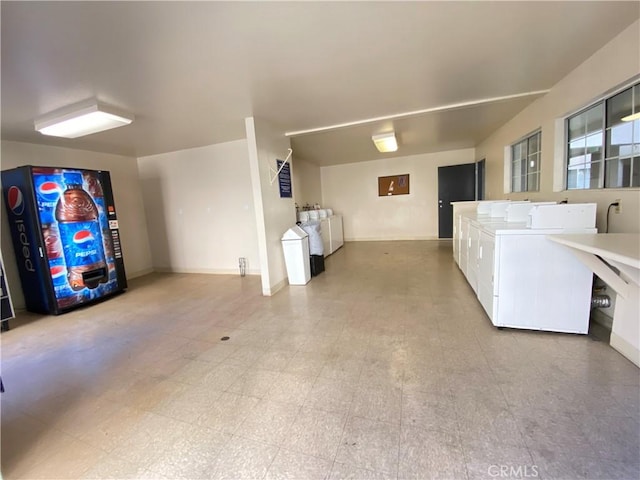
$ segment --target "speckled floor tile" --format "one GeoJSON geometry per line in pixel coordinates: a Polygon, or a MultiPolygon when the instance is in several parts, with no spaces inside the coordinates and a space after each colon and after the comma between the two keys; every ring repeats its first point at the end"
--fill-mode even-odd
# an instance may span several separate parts
{"type": "Polygon", "coordinates": [[[351,406],[357,389],[351,384],[335,380],[319,377],[316,380],[312,388],[306,398],[304,406],[314,409],[334,413],[344,413],[348,412],[351,406]]]}
{"type": "Polygon", "coordinates": [[[589,443],[594,448],[598,458],[615,461],[640,469],[640,423],[636,419],[629,417],[616,417],[605,415],[582,415],[572,414],[571,417],[578,426],[580,433],[584,435],[589,443]]]}
{"type": "Polygon", "coordinates": [[[217,390],[212,390],[208,385],[184,385],[181,389],[177,390],[164,401],[159,403],[152,411],[164,416],[180,420],[184,422],[191,423],[197,422],[198,418],[210,410],[212,404],[224,393],[217,390]]]}
{"type": "Polygon", "coordinates": [[[395,476],[398,470],[398,455],[400,428],[399,424],[388,423],[357,417],[351,417],[346,425],[335,460],[339,463],[351,465],[362,469],[378,471],[395,476]]]}
{"type": "Polygon", "coordinates": [[[22,428],[35,427],[33,431],[24,430],[17,433],[13,428],[2,431],[3,437],[3,451],[6,447],[8,455],[2,457],[2,478],[37,478],[42,479],[49,478],[47,472],[51,472],[62,478],[72,478],[79,476],[93,464],[102,455],[102,451],[63,432],[53,429],[43,429],[40,424],[28,418],[23,418],[24,422],[22,428]],[[75,452],[83,452],[87,454],[87,459],[74,459],[75,452]],[[5,447],[8,438],[15,438],[16,444],[5,447]],[[69,460],[69,465],[65,466],[62,460],[69,460]]]}
{"type": "Polygon", "coordinates": [[[57,446],[52,454],[33,464],[28,470],[23,473],[22,478],[27,479],[41,479],[45,480],[54,479],[74,479],[79,477],[96,463],[105,452],[95,447],[89,445],[81,441],[60,435],[57,442],[57,446]]]}
{"type": "Polygon", "coordinates": [[[251,345],[241,345],[223,361],[226,363],[250,367],[256,364],[260,358],[266,353],[267,349],[251,345]]]}
{"type": "Polygon", "coordinates": [[[203,378],[215,370],[215,366],[207,362],[196,359],[190,361],[171,375],[171,380],[177,382],[185,383],[191,385],[197,385],[201,383],[203,378]]]}
{"type": "Polygon", "coordinates": [[[281,449],[269,468],[264,480],[297,480],[301,479],[310,480],[323,480],[327,479],[332,466],[332,462],[328,460],[281,449]]]}
{"type": "Polygon", "coordinates": [[[570,450],[548,449],[543,447],[530,450],[533,461],[539,473],[539,477],[547,480],[585,479],[598,480],[625,480],[640,478],[640,468],[635,464],[627,464],[615,461],[592,457],[581,456],[579,451],[570,450]]]}
{"type": "Polygon", "coordinates": [[[405,369],[403,377],[403,390],[410,391],[416,391],[430,394],[434,394],[447,396],[452,394],[452,381],[451,376],[446,374],[439,369],[437,361],[435,363],[436,367],[432,370],[427,367],[433,362],[422,362],[422,366],[418,366],[410,365],[405,369]]]}
{"type": "Polygon", "coordinates": [[[116,448],[132,434],[145,417],[147,412],[129,407],[122,407],[122,408],[112,414],[112,415],[96,424],[82,433],[79,438],[87,443],[109,452],[116,448]]]}
{"type": "Polygon", "coordinates": [[[249,367],[232,364],[227,364],[225,359],[221,364],[216,365],[212,370],[203,377],[201,379],[197,384],[206,385],[215,390],[227,390],[232,384],[236,382],[239,377],[248,371],[249,367]]]}
{"type": "Polygon", "coordinates": [[[373,364],[370,359],[369,362],[363,366],[362,370],[358,379],[358,384],[363,387],[368,388],[394,389],[395,388],[401,389],[403,384],[404,366],[400,362],[387,365],[379,365],[373,364]]]}
{"type": "Polygon", "coordinates": [[[540,478],[540,467],[535,464],[527,448],[503,445],[496,448],[496,444],[485,438],[470,440],[463,438],[461,443],[464,454],[469,480],[481,479],[488,480],[498,477],[514,477],[518,478],[529,477],[540,478]]]}
{"type": "Polygon", "coordinates": [[[244,437],[264,443],[275,445],[280,445],[284,442],[287,435],[299,413],[301,407],[293,404],[276,402],[264,399],[255,406],[236,430],[235,435],[244,437]]]}
{"type": "Polygon", "coordinates": [[[256,479],[260,479],[264,477],[275,458],[279,448],[240,437],[233,437],[227,445],[222,448],[218,456],[205,470],[205,478],[221,480],[256,479]]]}
{"type": "Polygon", "coordinates": [[[323,353],[300,351],[298,351],[283,370],[286,373],[311,377],[316,377],[322,370],[327,360],[328,356],[323,353]]]}
{"type": "Polygon", "coordinates": [[[153,413],[145,412],[135,428],[120,440],[111,453],[130,463],[143,467],[148,468],[160,459],[164,451],[174,444],[177,438],[188,436],[193,427],[189,424],[153,413]]]}
{"type": "Polygon", "coordinates": [[[332,470],[328,480],[388,480],[395,479],[397,475],[386,472],[381,472],[365,469],[350,465],[334,462],[332,470]]]}
{"type": "Polygon", "coordinates": [[[277,371],[281,371],[285,368],[295,355],[296,351],[279,347],[272,346],[270,349],[268,349],[258,361],[259,368],[264,369],[277,371]]]}
{"type": "Polygon", "coordinates": [[[227,388],[227,392],[237,394],[262,398],[267,395],[268,392],[280,376],[279,372],[271,370],[251,369],[244,373],[234,382],[227,388]]]}
{"type": "Polygon", "coordinates": [[[402,392],[401,388],[391,387],[382,387],[370,388],[361,385],[356,391],[352,403],[350,411],[351,415],[372,420],[399,424],[402,416],[402,392]]]}
{"type": "Polygon", "coordinates": [[[343,432],[346,420],[346,413],[332,413],[303,407],[298,414],[293,424],[286,434],[283,444],[283,448],[332,461],[335,457],[343,432]]]}
{"type": "Polygon", "coordinates": [[[265,397],[273,401],[301,405],[304,403],[315,382],[315,377],[305,376],[287,373],[280,373],[280,376],[273,382],[272,386],[267,393],[265,397]]]}
{"type": "Polygon", "coordinates": [[[97,460],[95,464],[83,473],[79,478],[83,480],[98,480],[111,479],[136,480],[147,476],[147,469],[143,468],[136,464],[128,462],[112,454],[105,454],[97,460]]]}
{"type": "Polygon", "coordinates": [[[510,411],[502,408],[496,409],[478,408],[476,416],[467,411],[463,417],[458,411],[458,430],[461,438],[465,439],[474,440],[480,438],[484,438],[496,445],[507,445],[525,447],[526,443],[521,431],[522,427],[510,411]]]}
{"type": "Polygon", "coordinates": [[[231,440],[231,436],[216,430],[200,427],[194,427],[189,429],[188,435],[178,437],[166,448],[162,451],[162,455],[148,467],[148,471],[170,478],[179,479],[179,478],[188,479],[207,478],[207,471],[216,461],[220,452],[231,440]]]}
{"type": "Polygon", "coordinates": [[[640,385],[639,370],[606,343],[582,336],[494,328],[452,258],[450,241],[351,242],[326,259],[327,270],[303,287],[285,288],[272,297],[262,297],[259,276],[175,274],[153,274],[131,280],[126,294],[56,317],[20,312],[8,332],[2,332],[2,377],[7,390],[0,396],[2,473],[4,480],[41,478],[230,479],[266,478],[394,479],[443,477],[453,479],[498,478],[505,473],[548,479],[639,479],[640,385]]]}
{"type": "Polygon", "coordinates": [[[339,354],[335,353],[328,358],[319,374],[323,378],[345,382],[352,384],[357,383],[365,363],[363,357],[350,355],[352,354],[344,355],[339,354]]]}
{"type": "Polygon", "coordinates": [[[527,447],[531,450],[535,449],[550,450],[559,449],[576,452],[581,452],[581,456],[597,458],[596,450],[589,442],[587,436],[575,419],[568,414],[541,410],[515,411],[515,417],[527,447]]]}
{"type": "MultiPolygon", "coordinates": [[[[217,343],[213,343],[212,347],[200,353],[195,359],[198,360],[215,364],[221,363],[240,347],[234,344],[230,344],[225,342],[219,342],[217,343]]],[[[225,329],[215,329],[213,336],[217,337],[216,340],[218,341],[223,337],[228,336],[228,331],[225,329]]]]}
{"type": "Polygon", "coordinates": [[[429,430],[413,427],[403,427],[400,444],[400,451],[398,473],[398,479],[425,479],[429,478],[448,479],[466,479],[467,475],[463,452],[457,437],[449,433],[437,430],[429,430]]]}
{"type": "Polygon", "coordinates": [[[259,402],[259,398],[224,392],[217,398],[197,420],[199,426],[221,431],[228,434],[233,434],[259,402]]]}
{"type": "Polygon", "coordinates": [[[402,401],[402,426],[408,426],[419,427],[425,429],[439,429],[458,435],[458,424],[456,410],[455,406],[450,396],[414,391],[403,392],[402,401]]]}

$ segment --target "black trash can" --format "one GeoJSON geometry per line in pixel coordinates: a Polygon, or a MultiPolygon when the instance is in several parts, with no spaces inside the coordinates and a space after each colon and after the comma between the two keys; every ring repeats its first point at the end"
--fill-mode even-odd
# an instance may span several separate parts
{"type": "Polygon", "coordinates": [[[324,255],[310,255],[311,277],[316,276],[321,273],[325,270],[324,263],[324,255]]]}

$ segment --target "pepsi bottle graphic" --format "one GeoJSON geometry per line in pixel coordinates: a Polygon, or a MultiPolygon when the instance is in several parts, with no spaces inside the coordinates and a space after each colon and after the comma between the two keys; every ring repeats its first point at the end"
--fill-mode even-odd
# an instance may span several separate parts
{"type": "Polygon", "coordinates": [[[70,180],[65,191],[61,195],[56,206],[55,215],[58,225],[67,271],[67,277],[69,285],[75,292],[84,288],[95,289],[101,283],[106,283],[108,278],[100,225],[98,208],[88,193],[82,188],[81,177],[77,179],[70,175],[70,180]]]}
{"type": "Polygon", "coordinates": [[[77,303],[80,298],[78,294],[69,287],[67,276],[67,270],[63,254],[63,248],[59,236],[57,224],[51,223],[42,225],[43,236],[54,290],[57,303],[60,308],[65,308],[77,303]]]}
{"type": "Polygon", "coordinates": [[[47,224],[43,224],[42,228],[45,246],[46,251],[50,266],[52,268],[60,266],[65,267],[65,262],[63,256],[63,249],[59,238],[59,234],[57,226],[54,222],[47,224]]]}

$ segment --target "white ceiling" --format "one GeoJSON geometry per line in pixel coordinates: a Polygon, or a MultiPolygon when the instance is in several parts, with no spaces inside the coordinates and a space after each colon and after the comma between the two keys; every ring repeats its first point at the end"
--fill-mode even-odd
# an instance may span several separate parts
{"type": "Polygon", "coordinates": [[[245,138],[244,117],[255,116],[271,121],[286,133],[422,110],[438,110],[430,113],[291,137],[294,157],[325,165],[383,158],[371,143],[371,135],[393,127],[401,144],[396,156],[474,146],[537,97],[554,84],[640,16],[640,2],[112,2],[1,2],[1,90],[2,138],[122,154],[137,157],[245,138]],[[34,119],[53,110],[92,97],[124,109],[137,116],[132,125],[78,139],[65,140],[42,136],[33,130],[34,119]],[[454,109],[440,107],[522,94],[510,100],[491,101],[454,109]]]}

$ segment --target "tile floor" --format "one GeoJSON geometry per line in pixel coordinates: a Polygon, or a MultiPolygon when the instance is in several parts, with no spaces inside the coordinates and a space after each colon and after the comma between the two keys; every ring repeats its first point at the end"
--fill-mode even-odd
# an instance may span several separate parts
{"type": "Polygon", "coordinates": [[[2,472],[5,479],[125,479],[400,479],[553,478],[636,479],[640,477],[640,371],[605,343],[585,336],[494,329],[452,259],[450,241],[348,243],[326,261],[327,270],[304,287],[289,287],[270,298],[261,297],[259,277],[155,274],[131,281],[129,292],[100,304],[57,317],[22,314],[2,336],[2,374],[7,393],[2,394],[2,472]]]}

